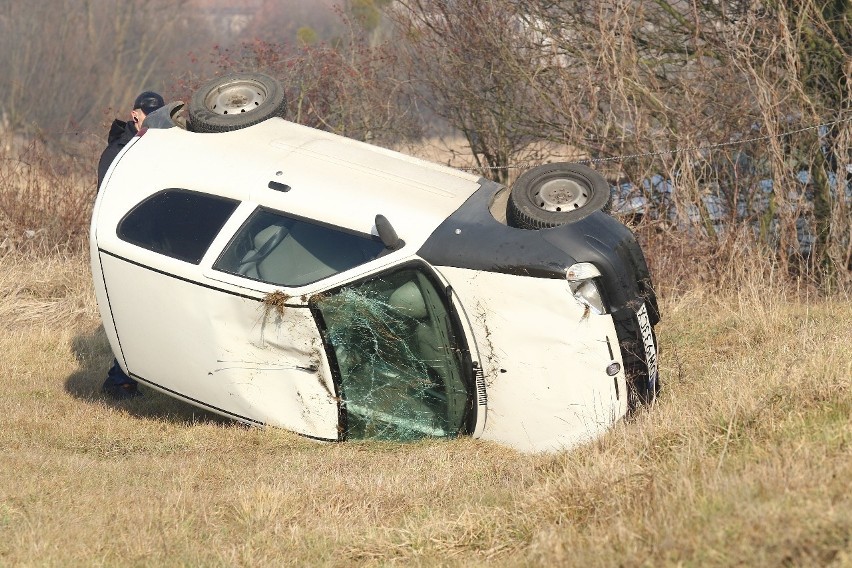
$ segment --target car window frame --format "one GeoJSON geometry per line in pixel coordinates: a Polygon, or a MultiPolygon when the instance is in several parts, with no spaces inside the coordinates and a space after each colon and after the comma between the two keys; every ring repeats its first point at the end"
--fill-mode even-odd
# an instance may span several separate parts
{"type": "MultiPolygon", "coordinates": [[[[211,281],[244,290],[251,293],[264,294],[281,291],[293,296],[310,295],[328,289],[343,285],[351,281],[368,276],[404,262],[412,256],[410,247],[405,247],[395,250],[389,250],[369,262],[362,264],[307,285],[298,287],[290,287],[272,284],[214,269],[213,266],[224,252],[238,232],[258,208],[263,208],[295,217],[304,217],[291,214],[279,208],[248,200],[244,200],[224,226],[205,256],[201,263],[203,277],[211,281]]],[[[332,224],[324,223],[329,226],[363,235],[367,233],[332,224]]],[[[377,235],[369,234],[375,239],[377,235]]]]}
{"type": "MultiPolygon", "coordinates": [[[[118,240],[165,259],[169,259],[185,263],[194,266],[201,266],[209,253],[216,243],[223,230],[228,224],[230,220],[242,204],[240,200],[207,192],[178,187],[170,187],[161,189],[147,196],[135,204],[121,217],[115,227],[115,236],[118,240]],[[141,208],[162,196],[170,193],[184,194],[202,197],[211,201],[227,202],[233,206],[206,244],[198,257],[193,256],[192,259],[169,253],[162,249],[151,246],[152,242],[146,242],[127,238],[123,233],[122,228],[141,208]]],[[[178,220],[175,224],[179,224],[178,220]]]]}
{"type": "Polygon", "coordinates": [[[216,256],[210,263],[210,272],[232,278],[237,278],[242,281],[249,281],[259,285],[271,286],[277,289],[293,289],[311,287],[372,263],[378,259],[387,256],[391,251],[385,247],[378,236],[295,214],[262,204],[258,204],[242,218],[239,226],[229,232],[227,239],[217,252],[216,256]],[[350,235],[369,242],[379,247],[375,256],[357,264],[307,282],[299,283],[280,283],[225,270],[218,266],[237,240],[242,237],[245,230],[262,213],[268,213],[290,221],[308,225],[335,232],[341,235],[350,235]]]}
{"type": "Polygon", "coordinates": [[[461,314],[453,298],[454,294],[451,287],[444,282],[431,265],[420,259],[414,259],[377,270],[358,278],[347,281],[328,288],[307,298],[307,302],[317,324],[323,343],[335,388],[341,399],[338,404],[340,440],[347,440],[348,417],[343,398],[343,378],[334,346],[328,341],[328,328],[321,310],[317,304],[317,299],[327,294],[333,294],[349,286],[357,286],[393,273],[411,269],[418,270],[432,285],[439,297],[451,325],[455,343],[453,347],[459,352],[460,368],[467,393],[466,412],[463,423],[464,430],[460,435],[471,436],[481,429],[482,423],[480,415],[484,410],[481,406],[478,377],[473,362],[471,350],[473,338],[468,336],[471,331],[462,319],[461,314]]]}

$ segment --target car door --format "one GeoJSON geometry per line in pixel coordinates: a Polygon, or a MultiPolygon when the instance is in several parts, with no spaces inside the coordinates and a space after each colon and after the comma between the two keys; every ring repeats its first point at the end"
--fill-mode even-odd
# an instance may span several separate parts
{"type": "Polygon", "coordinates": [[[228,221],[240,203],[233,200],[180,189],[168,189],[143,200],[119,220],[110,223],[108,216],[98,222],[97,252],[110,319],[115,331],[114,351],[124,362],[129,373],[137,380],[202,407],[250,423],[274,424],[313,438],[338,440],[338,405],[321,337],[307,304],[295,302],[270,303],[264,291],[228,285],[205,276],[206,269],[219,256],[211,243],[222,242],[233,223],[228,221]]]}
{"type": "Polygon", "coordinates": [[[438,275],[423,261],[393,260],[393,252],[378,237],[259,206],[244,222],[213,265],[211,276],[227,282],[258,286],[271,284],[270,305],[282,306],[285,313],[308,302],[319,323],[341,407],[340,433],[344,439],[363,438],[406,440],[423,437],[450,437],[473,432],[477,422],[476,403],[469,350],[465,335],[438,275]]]}
{"type": "Polygon", "coordinates": [[[334,360],[343,412],[342,432],[346,439],[377,439],[402,441],[430,437],[453,437],[474,432],[477,424],[477,398],[469,347],[459,321],[452,309],[445,287],[425,263],[409,262],[317,295],[312,299],[327,347],[334,360]]]}

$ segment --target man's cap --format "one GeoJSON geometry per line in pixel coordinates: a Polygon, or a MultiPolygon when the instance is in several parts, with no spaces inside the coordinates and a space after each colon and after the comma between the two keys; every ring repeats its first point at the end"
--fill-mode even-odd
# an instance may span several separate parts
{"type": "Polygon", "coordinates": [[[164,106],[164,99],[157,92],[146,91],[139,95],[134,102],[133,110],[139,109],[147,115],[164,106]]]}

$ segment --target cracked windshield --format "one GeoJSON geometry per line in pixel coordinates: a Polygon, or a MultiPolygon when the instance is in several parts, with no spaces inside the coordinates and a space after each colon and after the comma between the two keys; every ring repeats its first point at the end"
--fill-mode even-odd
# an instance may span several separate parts
{"type": "Polygon", "coordinates": [[[341,398],[346,412],[345,437],[351,439],[413,440],[425,437],[452,437],[466,432],[472,401],[470,382],[458,344],[458,335],[438,290],[420,269],[407,269],[345,287],[332,294],[322,295],[314,300],[325,321],[325,339],[334,349],[341,376],[341,398]]]}

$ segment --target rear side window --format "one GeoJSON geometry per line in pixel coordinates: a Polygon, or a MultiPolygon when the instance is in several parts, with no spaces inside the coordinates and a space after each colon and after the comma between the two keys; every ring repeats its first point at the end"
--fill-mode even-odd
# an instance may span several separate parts
{"type": "Polygon", "coordinates": [[[119,223],[117,234],[120,239],[161,254],[194,264],[198,264],[214,239],[238,205],[239,201],[181,189],[167,189],[152,196],[138,205],[119,223]]]}
{"type": "Polygon", "coordinates": [[[288,216],[272,211],[260,209],[249,218],[214,265],[214,269],[260,281],[290,287],[296,287],[312,283],[370,261],[379,256],[384,250],[384,246],[378,238],[288,216]]]}

